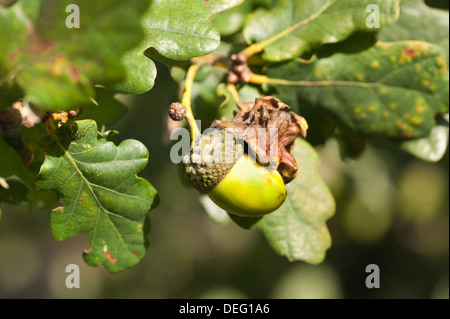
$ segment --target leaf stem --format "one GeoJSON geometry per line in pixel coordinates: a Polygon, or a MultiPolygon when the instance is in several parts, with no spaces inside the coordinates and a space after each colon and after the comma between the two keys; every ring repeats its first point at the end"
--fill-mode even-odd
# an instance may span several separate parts
{"type": "Polygon", "coordinates": [[[186,119],[190,127],[192,144],[197,138],[201,135],[193,114],[191,106],[191,99],[192,87],[194,80],[196,74],[201,64],[192,64],[189,68],[187,72],[185,83],[184,91],[181,104],[185,107],[186,111],[186,119]]]}
{"type": "Polygon", "coordinates": [[[271,84],[289,86],[308,86],[312,87],[323,86],[347,86],[367,88],[376,85],[380,85],[377,83],[366,83],[351,81],[339,81],[335,80],[321,81],[294,81],[282,79],[275,78],[271,78],[264,75],[252,74],[250,79],[250,83],[259,84],[271,84]]]}
{"type": "Polygon", "coordinates": [[[239,93],[238,92],[235,85],[232,83],[228,83],[227,82],[226,87],[233,97],[236,102],[240,101],[239,93]]]}
{"type": "Polygon", "coordinates": [[[319,10],[312,14],[307,18],[288,28],[275,35],[270,38],[258,43],[255,43],[249,46],[245,49],[239,52],[248,58],[262,51],[266,47],[284,37],[290,33],[308,24],[313,21],[317,18],[327,9],[333,4],[335,3],[335,0],[330,0],[325,3],[319,10]]]}

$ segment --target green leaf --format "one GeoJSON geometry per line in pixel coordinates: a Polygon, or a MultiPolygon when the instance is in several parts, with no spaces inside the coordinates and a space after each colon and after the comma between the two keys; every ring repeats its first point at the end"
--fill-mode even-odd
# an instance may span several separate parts
{"type": "Polygon", "coordinates": [[[14,81],[22,88],[27,99],[45,110],[67,109],[74,106],[87,103],[94,92],[93,85],[98,84],[106,84],[120,81],[126,73],[120,62],[122,55],[139,43],[143,35],[139,21],[139,17],[145,10],[148,4],[148,0],[138,0],[131,3],[124,0],[92,1],[84,0],[76,1],[80,11],[80,28],[67,28],[66,22],[72,12],[66,12],[66,7],[74,1],[67,0],[54,0],[38,1],[22,0],[7,8],[0,7],[0,27],[2,34],[0,41],[0,88],[14,81]]]}
{"type": "Polygon", "coordinates": [[[293,154],[299,166],[299,176],[287,185],[288,196],[285,203],[275,212],[264,216],[254,225],[265,234],[269,243],[278,254],[285,256],[290,260],[302,260],[312,264],[323,262],[326,250],[331,246],[331,238],[325,222],[334,215],[335,209],[334,199],[329,189],[316,171],[319,164],[319,158],[314,148],[303,139],[296,139],[293,154]]]}
{"type": "Polygon", "coordinates": [[[447,112],[449,103],[449,89],[448,74],[445,57],[439,47],[429,43],[417,41],[404,41],[391,43],[378,42],[371,48],[363,51],[350,53],[337,53],[308,64],[296,60],[282,65],[269,68],[268,74],[277,87],[281,94],[295,94],[306,104],[319,107],[331,115],[354,134],[372,135],[377,134],[397,138],[410,138],[427,136],[435,123],[435,114],[447,112]],[[296,86],[296,93],[291,91],[296,86]],[[290,80],[289,84],[284,80],[290,80]]]}
{"type": "Polygon", "coordinates": [[[421,138],[405,141],[400,144],[401,149],[410,153],[423,160],[432,162],[436,162],[440,160],[445,154],[447,150],[449,141],[449,133],[448,112],[446,115],[447,119],[446,123],[443,121],[437,125],[433,127],[428,136],[421,138]]]}
{"type": "Polygon", "coordinates": [[[57,240],[64,240],[81,233],[87,233],[91,247],[83,256],[88,265],[97,266],[102,263],[110,272],[118,272],[138,263],[145,253],[147,229],[147,212],[157,204],[157,192],[146,180],[137,177],[136,173],[143,169],[147,164],[148,152],[144,145],[134,140],[125,140],[117,147],[111,142],[97,140],[97,126],[94,121],[82,120],[63,125],[42,141],[47,153],[36,184],[39,189],[55,191],[63,205],[53,210],[51,221],[52,230],[57,240]]]}
{"type": "Polygon", "coordinates": [[[236,101],[233,96],[233,94],[232,94],[224,83],[220,83],[217,87],[216,91],[217,95],[223,97],[224,99],[220,105],[218,110],[217,119],[222,120],[232,120],[234,116],[233,112],[237,111],[236,101]]]}
{"type": "Polygon", "coordinates": [[[243,2],[243,0],[217,0],[211,1],[197,0],[189,1],[167,0],[154,0],[146,12],[141,22],[145,33],[144,40],[135,48],[127,53],[122,60],[127,70],[127,76],[125,80],[110,87],[123,93],[140,94],[150,90],[153,86],[156,75],[156,68],[153,62],[147,58],[144,52],[150,48],[155,48],[160,56],[170,60],[186,60],[210,53],[218,48],[220,43],[220,36],[218,32],[208,19],[212,15],[226,10],[243,2]]]}
{"type": "Polygon", "coordinates": [[[222,12],[218,14],[213,17],[212,22],[215,27],[222,36],[228,36],[233,34],[241,30],[244,24],[247,15],[251,13],[254,8],[254,0],[246,0],[241,4],[229,10],[222,12]]]}
{"type": "Polygon", "coordinates": [[[260,7],[269,8],[272,6],[272,0],[245,0],[243,3],[229,10],[214,15],[212,19],[212,23],[222,36],[228,36],[232,35],[236,33],[242,29],[245,23],[247,16],[253,11],[260,7]]]}
{"type": "Polygon", "coordinates": [[[366,21],[370,16],[370,11],[366,13],[366,8],[370,5],[378,6],[380,13],[380,28],[391,25],[397,20],[399,13],[399,0],[321,0],[317,1],[301,0],[281,0],[276,2],[276,6],[268,11],[257,11],[249,16],[244,31],[244,37],[248,43],[261,42],[283,32],[285,36],[265,47],[263,54],[263,58],[269,61],[282,61],[291,59],[310,51],[322,44],[333,43],[343,40],[356,31],[378,31],[378,28],[368,28],[366,21]]]}
{"type": "Polygon", "coordinates": [[[400,16],[398,21],[394,24],[380,31],[379,35],[379,39],[386,42],[391,41],[410,40],[412,39],[430,42],[440,46],[442,50],[446,53],[447,61],[449,57],[449,12],[447,11],[431,8],[425,4],[423,0],[407,0],[400,3],[400,16]]]}
{"type": "Polygon", "coordinates": [[[155,0],[145,15],[144,20],[144,28],[146,32],[146,39],[147,47],[154,47],[162,55],[170,59],[177,60],[186,60],[191,58],[208,54],[217,49],[220,43],[220,36],[218,32],[211,23],[207,20],[210,15],[224,11],[243,2],[243,0],[217,0],[211,1],[197,0],[189,1],[167,0],[155,0]]]}
{"type": "Polygon", "coordinates": [[[141,94],[146,92],[153,88],[157,72],[156,66],[152,60],[147,58],[144,54],[147,47],[146,43],[141,43],[140,45],[126,53],[121,60],[126,69],[126,78],[119,82],[109,86],[111,88],[121,93],[136,94],[141,94]]]}

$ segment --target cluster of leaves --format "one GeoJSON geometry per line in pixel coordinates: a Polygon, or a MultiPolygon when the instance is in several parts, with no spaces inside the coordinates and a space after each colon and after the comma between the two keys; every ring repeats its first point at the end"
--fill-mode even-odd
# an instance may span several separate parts
{"type": "MultiPolygon", "coordinates": [[[[139,0],[77,1],[80,11],[80,28],[66,28],[68,0],[19,0],[14,4],[0,8],[0,113],[0,192],[0,202],[40,204],[45,207],[56,207],[55,193],[62,206],[53,210],[51,224],[54,235],[59,241],[86,232],[91,246],[84,256],[87,263],[94,266],[102,264],[113,273],[137,264],[145,253],[150,222],[147,213],[158,204],[157,192],[148,182],[135,175],[147,165],[148,151],[139,141],[127,140],[117,146],[109,140],[113,134],[102,128],[124,115],[124,107],[113,98],[116,93],[140,94],[152,89],[156,76],[155,59],[169,66],[173,78],[182,85],[188,68],[198,58],[212,53],[225,59],[255,43],[265,43],[249,57],[248,63],[253,74],[259,74],[246,83],[236,83],[241,100],[250,100],[263,95],[275,95],[308,120],[310,127],[308,139],[295,141],[294,155],[300,166],[300,176],[287,186],[289,195],[287,201],[279,210],[260,219],[230,217],[241,227],[261,229],[276,252],[290,259],[319,263],[332,243],[325,223],[334,213],[334,199],[316,171],[319,161],[313,146],[333,137],[341,142],[343,155],[355,157],[362,152],[364,144],[375,138],[383,138],[414,155],[427,161],[438,161],[448,148],[448,12],[427,7],[422,0],[357,0],[199,0],[182,2],[175,0],[139,0]],[[42,118],[45,113],[84,108],[81,115],[55,127],[52,121],[6,128],[6,110],[19,99],[23,109],[34,110],[42,118]],[[379,7],[379,28],[369,28],[367,22],[372,13],[365,10],[370,4],[379,7]]],[[[192,95],[193,112],[202,122],[204,129],[215,118],[228,119],[236,108],[234,94],[226,84],[227,71],[204,62],[195,79],[192,95]]]]}

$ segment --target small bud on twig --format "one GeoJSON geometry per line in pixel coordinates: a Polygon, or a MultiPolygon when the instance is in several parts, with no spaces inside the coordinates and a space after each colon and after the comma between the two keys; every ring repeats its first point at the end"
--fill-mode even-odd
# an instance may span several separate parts
{"type": "Polygon", "coordinates": [[[169,108],[169,115],[172,120],[176,121],[180,121],[184,119],[186,115],[186,109],[182,104],[178,102],[175,102],[171,104],[169,108]]]}
{"type": "Polygon", "coordinates": [[[247,57],[241,54],[233,54],[230,58],[231,67],[227,79],[229,83],[236,83],[240,81],[246,83],[250,82],[252,73],[247,63],[247,57]]]}

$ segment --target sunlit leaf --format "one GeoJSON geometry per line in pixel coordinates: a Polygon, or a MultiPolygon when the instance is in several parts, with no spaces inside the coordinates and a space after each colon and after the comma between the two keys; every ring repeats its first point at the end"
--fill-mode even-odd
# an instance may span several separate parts
{"type": "Polygon", "coordinates": [[[292,59],[309,51],[321,44],[337,42],[343,40],[356,31],[377,31],[378,28],[371,28],[372,24],[367,22],[368,18],[372,22],[370,17],[371,11],[369,6],[376,6],[379,10],[379,29],[388,26],[397,20],[399,13],[399,0],[322,0],[318,1],[300,0],[279,0],[271,10],[253,12],[248,19],[244,31],[244,37],[248,43],[261,42],[281,33],[285,34],[284,36],[264,48],[263,58],[269,61],[280,61],[292,59]]]}
{"type": "Polygon", "coordinates": [[[427,136],[435,123],[435,114],[447,112],[449,103],[449,89],[448,74],[445,57],[440,48],[430,43],[417,41],[404,41],[391,43],[378,42],[372,47],[366,50],[348,53],[336,53],[308,64],[296,60],[282,65],[269,68],[268,74],[272,78],[291,80],[290,84],[277,81],[275,85],[287,94],[294,94],[309,105],[318,107],[324,110],[353,133],[368,135],[379,134],[394,138],[410,138],[427,136]]]}
{"type": "Polygon", "coordinates": [[[149,8],[144,14],[142,24],[145,34],[144,40],[134,49],[128,52],[122,60],[128,71],[127,79],[111,87],[124,93],[141,94],[152,88],[156,74],[156,68],[152,61],[143,54],[149,48],[155,48],[160,56],[174,60],[186,60],[210,53],[219,47],[220,41],[220,34],[208,19],[212,15],[226,10],[243,2],[243,0],[217,0],[213,1],[195,0],[189,1],[167,0],[154,0],[149,8]]]}
{"type": "Polygon", "coordinates": [[[267,215],[256,223],[256,227],[261,229],[276,252],[286,257],[290,260],[302,260],[314,264],[320,263],[324,259],[326,250],[331,246],[331,238],[325,222],[335,213],[335,204],[333,196],[327,186],[318,174],[317,170],[319,159],[314,149],[305,141],[297,138],[293,154],[299,166],[299,176],[293,181],[287,185],[288,196],[285,203],[275,212],[267,215]]]}
{"type": "Polygon", "coordinates": [[[449,12],[447,11],[431,8],[425,4],[423,0],[408,0],[400,2],[400,16],[398,21],[394,24],[384,29],[379,32],[379,39],[383,41],[418,40],[430,42],[439,45],[446,54],[448,61],[449,53],[449,12]]]}
{"type": "Polygon", "coordinates": [[[335,214],[335,202],[332,194],[317,172],[317,168],[319,164],[319,158],[314,148],[302,139],[297,138],[293,154],[299,166],[299,176],[287,185],[288,196],[284,204],[274,212],[259,218],[249,218],[230,215],[232,220],[245,229],[258,228],[264,233],[269,243],[278,254],[285,256],[290,260],[302,260],[312,264],[317,264],[323,261],[326,251],[331,245],[331,238],[325,222],[335,214]]]}
{"type": "MultiPolygon", "coordinates": [[[[447,150],[449,142],[449,129],[448,120],[446,123],[443,121],[432,128],[428,136],[421,138],[405,141],[400,144],[400,148],[412,154],[421,159],[432,162],[436,162],[440,160],[445,154],[447,150]]],[[[448,119],[448,113],[447,116],[448,119]]]]}
{"type": "Polygon", "coordinates": [[[83,254],[86,262],[94,267],[103,264],[110,272],[117,272],[137,264],[145,254],[149,221],[146,213],[157,204],[157,194],[155,189],[145,180],[135,175],[147,165],[148,152],[144,145],[134,140],[125,140],[118,146],[104,140],[97,140],[97,126],[94,121],[82,120],[63,125],[42,141],[46,151],[46,157],[36,183],[37,187],[44,190],[54,190],[63,206],[53,209],[51,224],[54,235],[58,240],[64,240],[81,233],[87,233],[91,248],[83,254]]]}

